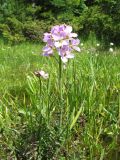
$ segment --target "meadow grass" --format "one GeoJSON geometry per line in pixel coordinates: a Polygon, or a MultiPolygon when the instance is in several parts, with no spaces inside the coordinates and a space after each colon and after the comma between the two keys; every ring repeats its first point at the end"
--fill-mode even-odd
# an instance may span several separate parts
{"type": "Polygon", "coordinates": [[[0,159],[39,159],[44,160],[48,159],[61,160],[67,159],[74,160],[119,160],[120,154],[120,84],[120,50],[117,49],[112,53],[97,48],[94,43],[90,44],[90,42],[81,47],[81,54],[76,54],[74,60],[69,61],[65,69],[62,68],[60,90],[59,85],[59,66],[56,58],[52,57],[51,58],[40,56],[42,45],[38,44],[25,43],[20,45],[13,46],[7,45],[1,42],[0,57],[0,159]],[[34,75],[34,71],[38,70],[42,69],[49,73],[49,79],[47,80],[40,79],[34,75]]]}

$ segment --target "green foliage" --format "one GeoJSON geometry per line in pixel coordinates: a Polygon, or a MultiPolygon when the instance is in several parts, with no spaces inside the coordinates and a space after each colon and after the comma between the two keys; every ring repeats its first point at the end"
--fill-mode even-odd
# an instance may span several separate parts
{"type": "Polygon", "coordinates": [[[16,19],[15,17],[11,18],[10,17],[6,19],[6,24],[1,24],[0,27],[0,34],[2,34],[2,35],[6,42],[7,41],[13,43],[18,43],[26,40],[41,41],[42,41],[43,36],[44,32],[46,32],[50,29],[50,25],[51,27],[50,21],[46,21],[40,20],[42,21],[35,20],[37,21],[33,20],[35,21],[30,20],[23,23],[16,19]]]}
{"type": "MultiPolygon", "coordinates": [[[[9,30],[3,29],[6,31],[1,33],[4,38],[5,32],[10,35],[13,36],[17,34],[21,40],[19,41],[23,41],[21,37],[26,37],[23,39],[33,39],[38,41],[40,36],[42,38],[42,34],[47,31],[49,27],[55,25],[53,24],[66,23],[72,25],[75,31],[79,33],[80,36],[87,37],[89,36],[90,32],[94,32],[97,36],[98,39],[103,41],[106,43],[112,41],[116,43],[117,44],[119,44],[120,40],[120,1],[118,0],[94,0],[89,1],[81,0],[54,0],[42,1],[34,0],[34,2],[31,0],[32,1],[17,0],[19,1],[13,0],[4,0],[6,1],[1,1],[0,6],[0,23],[3,24],[8,25],[9,30]],[[9,32],[10,29],[10,34],[9,32]],[[38,36],[37,34],[38,31],[38,36]]],[[[11,36],[7,36],[5,37],[9,37],[11,36]]]]}
{"type": "Polygon", "coordinates": [[[47,20],[46,22],[42,20],[40,21],[33,21],[33,22],[31,21],[27,21],[24,23],[23,32],[24,35],[27,39],[37,41],[42,41],[43,36],[44,32],[48,31],[48,30],[50,26],[49,22],[47,20]]]}
{"type": "Polygon", "coordinates": [[[4,0],[6,1],[1,1],[0,6],[0,10],[1,16],[3,19],[7,17],[12,15],[15,11],[16,10],[15,5],[15,1],[13,0],[7,1],[9,0],[4,0]]]}
{"type": "Polygon", "coordinates": [[[7,31],[3,31],[3,38],[4,38],[6,42],[13,44],[20,43],[20,42],[24,42],[26,40],[24,36],[20,34],[16,34],[18,33],[11,34],[11,32],[7,31]]]}
{"type": "Polygon", "coordinates": [[[94,159],[98,160],[102,159],[107,160],[119,160],[120,126],[119,127],[120,116],[120,92],[119,94],[120,86],[120,62],[119,49],[115,49],[113,53],[98,50],[92,45],[97,43],[95,39],[95,42],[84,43],[83,48],[81,45],[82,54],[76,54],[75,59],[69,62],[66,69],[62,73],[62,102],[60,99],[58,83],[58,64],[55,57],[48,58],[38,55],[43,46],[27,42],[17,45],[11,46],[0,43],[1,48],[0,59],[0,128],[0,159],[41,159],[45,160],[54,159],[58,160],[60,159],[81,160],[94,159]],[[39,78],[35,77],[33,73],[36,69],[41,69],[41,68],[50,74],[49,80],[45,80],[41,79],[41,86],[39,78]]]}
{"type": "Polygon", "coordinates": [[[14,34],[14,32],[21,33],[22,29],[23,29],[23,25],[19,20],[14,17],[10,17],[12,18],[8,17],[6,20],[6,23],[9,27],[12,33],[12,30],[14,34]]]}
{"type": "Polygon", "coordinates": [[[0,26],[0,30],[2,35],[6,42],[7,41],[11,43],[17,43],[25,41],[25,38],[22,33],[23,25],[23,24],[14,17],[12,18],[11,19],[10,17],[6,19],[6,24],[1,24],[0,26]]]}
{"type": "Polygon", "coordinates": [[[83,29],[79,32],[81,33],[85,33],[83,34],[87,35],[92,31],[96,33],[98,39],[99,39],[108,43],[111,41],[112,41],[119,44],[120,40],[120,10],[119,12],[120,5],[120,1],[115,0],[109,1],[105,0],[107,1],[96,1],[94,5],[91,5],[88,9],[84,10],[83,14],[80,17],[80,24],[84,25],[83,26],[83,29]]]}

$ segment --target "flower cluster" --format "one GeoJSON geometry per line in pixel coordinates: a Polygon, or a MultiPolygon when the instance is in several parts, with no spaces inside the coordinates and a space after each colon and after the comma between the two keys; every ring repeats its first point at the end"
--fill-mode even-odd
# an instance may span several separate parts
{"type": "Polygon", "coordinates": [[[72,27],[70,26],[68,26],[64,24],[62,25],[57,25],[52,28],[50,32],[51,33],[44,33],[44,37],[43,41],[46,42],[46,46],[43,49],[43,55],[46,56],[53,56],[55,50],[56,51],[57,51],[63,62],[64,63],[66,63],[70,58],[74,58],[74,54],[71,53],[74,51],[74,50],[80,52],[80,48],[78,46],[80,42],[78,38],[76,37],[79,36],[75,33],[72,33],[72,27]]]}

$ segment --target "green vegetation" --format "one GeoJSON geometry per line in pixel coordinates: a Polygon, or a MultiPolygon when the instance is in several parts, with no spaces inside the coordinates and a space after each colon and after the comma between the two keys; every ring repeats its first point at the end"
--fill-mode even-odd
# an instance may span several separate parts
{"type": "Polygon", "coordinates": [[[0,59],[0,137],[0,159],[40,159],[45,160],[56,159],[65,160],[63,159],[74,160],[119,160],[120,154],[120,87],[120,60],[119,49],[114,48],[114,52],[103,51],[100,47],[96,47],[96,42],[85,42],[85,45],[81,46],[82,51],[80,54],[76,54],[75,59],[70,61],[66,69],[62,73],[62,102],[60,98],[60,91],[58,85],[58,63],[53,57],[49,58],[40,56],[42,45],[33,44],[26,42],[22,44],[13,46],[7,45],[0,43],[1,48],[0,59]],[[39,69],[43,69],[50,74],[49,80],[40,79],[34,76],[33,72],[39,69]]]}
{"type": "Polygon", "coordinates": [[[59,160],[120,160],[120,51],[119,47],[120,41],[120,0],[31,0],[1,0],[0,3],[0,88],[0,160],[59,160]],[[41,55],[43,44],[43,34],[49,31],[52,26],[65,23],[73,27],[73,32],[77,33],[82,41],[86,42],[80,44],[81,51],[80,55],[76,53],[75,58],[68,62],[67,66],[61,66],[58,57],[44,57],[41,55]],[[49,78],[45,79],[35,76],[34,71],[43,70],[49,73],[49,78]]]}
{"type": "Polygon", "coordinates": [[[0,33],[4,39],[8,42],[13,43],[18,43],[22,42],[26,40],[30,40],[37,41],[42,40],[42,36],[44,32],[48,31],[51,26],[52,25],[64,23],[72,25],[75,31],[85,38],[87,38],[91,31],[95,33],[98,39],[106,43],[113,42],[119,45],[120,41],[120,0],[88,0],[90,1],[84,0],[52,0],[42,1],[36,0],[32,1],[24,0],[1,0],[0,5],[0,33]]]}

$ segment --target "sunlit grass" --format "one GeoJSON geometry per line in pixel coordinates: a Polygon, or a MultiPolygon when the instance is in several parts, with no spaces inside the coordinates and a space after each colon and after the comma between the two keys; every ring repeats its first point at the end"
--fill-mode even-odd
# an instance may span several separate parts
{"type": "Polygon", "coordinates": [[[76,54],[75,59],[70,61],[66,69],[62,73],[62,101],[58,99],[60,95],[58,83],[58,65],[54,58],[49,58],[40,56],[42,45],[26,43],[15,46],[4,45],[1,41],[0,66],[0,143],[0,159],[31,159],[29,158],[38,159],[57,159],[86,160],[88,159],[93,160],[95,159],[118,160],[119,156],[119,143],[120,134],[119,136],[120,112],[120,49],[115,49],[114,53],[107,51],[101,51],[101,47],[98,48],[94,42],[93,45],[85,43],[82,47],[81,45],[82,50],[80,54],[76,54]],[[38,78],[34,76],[33,72],[40,69],[42,69],[49,73],[50,77],[49,80],[41,80],[42,84],[40,87],[40,82],[38,78]]]}

